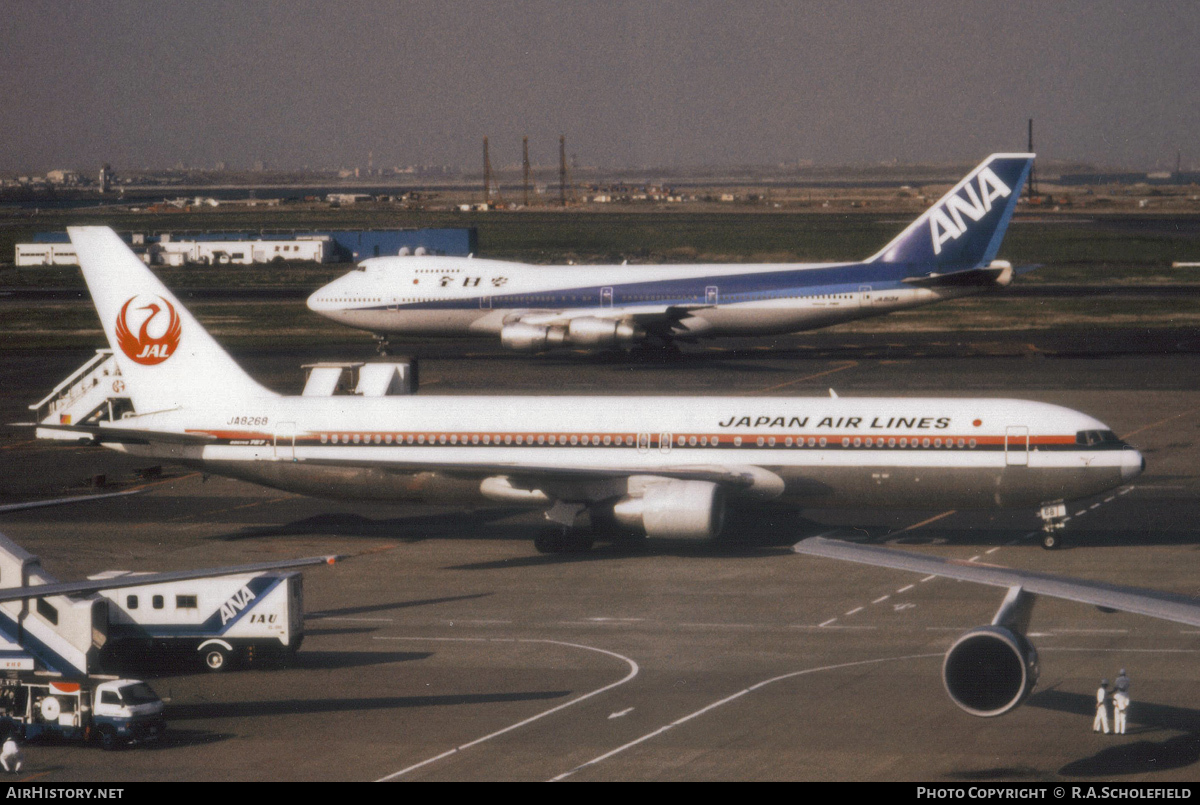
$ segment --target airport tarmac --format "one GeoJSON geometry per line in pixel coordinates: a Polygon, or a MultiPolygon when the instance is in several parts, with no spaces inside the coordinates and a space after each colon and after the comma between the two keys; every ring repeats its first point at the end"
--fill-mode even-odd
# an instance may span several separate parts
{"type": "MultiPolygon", "coordinates": [[[[825,333],[687,347],[682,359],[626,361],[600,356],[518,357],[479,342],[417,344],[423,393],[723,394],[756,396],[893,395],[1011,396],[1063,404],[1100,418],[1145,453],[1148,470],[1130,485],[1071,505],[1064,550],[1042,551],[1035,512],[763,510],[733,519],[730,538],[716,545],[654,542],[638,553],[602,544],[588,554],[545,556],[531,546],[539,516],[512,510],[350,504],[312,499],[168,467],[158,479],[137,478],[142,463],[96,448],[31,444],[26,433],[8,433],[0,445],[0,503],[85,492],[85,480],[102,473],[113,489],[146,488],[135,496],[1,514],[0,528],[66,580],[106,569],[161,570],[337,552],[357,558],[305,573],[307,637],[292,667],[213,674],[172,668],[148,678],[167,703],[168,739],[156,746],[107,754],[91,746],[31,745],[24,777],[45,783],[159,780],[900,780],[955,782],[1194,781],[1200,759],[1200,702],[1195,693],[1200,640],[1194,628],[1046,599],[1036,605],[1030,636],[1041,655],[1041,682],[1023,707],[998,719],[973,719],[949,703],[940,681],[941,656],[961,631],[990,622],[1003,590],[796,555],[789,548],[801,538],[823,533],[957,558],[1195,594],[1200,514],[1200,333],[1189,329],[873,335],[825,333]],[[1095,735],[1091,730],[1095,688],[1125,666],[1133,681],[1128,735],[1095,735]]],[[[0,411],[9,423],[90,354],[87,350],[6,351],[0,361],[0,411]]],[[[252,374],[278,390],[298,390],[303,362],[369,358],[370,344],[349,340],[301,351],[254,349],[237,355],[252,374]]]]}

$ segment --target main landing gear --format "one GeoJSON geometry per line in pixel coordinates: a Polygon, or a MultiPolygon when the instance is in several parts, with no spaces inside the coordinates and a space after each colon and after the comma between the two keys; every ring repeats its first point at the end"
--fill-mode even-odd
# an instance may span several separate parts
{"type": "Polygon", "coordinates": [[[594,544],[594,536],[576,527],[577,520],[586,508],[583,504],[558,500],[543,515],[549,523],[534,539],[534,548],[541,553],[553,553],[586,552],[591,550],[594,544]]]}
{"type": "Polygon", "coordinates": [[[1061,500],[1043,505],[1040,510],[1039,515],[1043,522],[1042,533],[1042,545],[1044,549],[1051,550],[1061,548],[1063,541],[1063,531],[1067,517],[1066,506],[1061,500]]]}
{"type": "Polygon", "coordinates": [[[389,341],[387,336],[382,334],[373,334],[377,354],[384,357],[392,355],[389,341]]]}

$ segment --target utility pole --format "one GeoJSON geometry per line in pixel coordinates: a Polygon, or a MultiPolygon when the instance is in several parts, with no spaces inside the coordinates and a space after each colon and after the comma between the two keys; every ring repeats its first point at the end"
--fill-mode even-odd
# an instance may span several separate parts
{"type": "Polygon", "coordinates": [[[560,134],[560,165],[559,169],[560,189],[560,205],[566,207],[566,174],[567,176],[565,145],[565,136],[560,134]]]}
{"type": "Polygon", "coordinates": [[[529,202],[530,176],[531,172],[528,148],[528,136],[523,137],[523,206],[528,207],[529,202]]]}
{"type": "MultiPolygon", "coordinates": [[[[1035,169],[1031,164],[1028,182],[1028,190],[1030,201],[1038,195],[1036,186],[1035,169]]],[[[1034,153],[1033,138],[1033,118],[1028,119],[1028,142],[1027,153],[1034,153]]]]}
{"type": "Polygon", "coordinates": [[[483,139],[484,182],[484,195],[483,202],[485,209],[490,208],[490,196],[491,170],[489,153],[488,139],[486,135],[483,139]]]}

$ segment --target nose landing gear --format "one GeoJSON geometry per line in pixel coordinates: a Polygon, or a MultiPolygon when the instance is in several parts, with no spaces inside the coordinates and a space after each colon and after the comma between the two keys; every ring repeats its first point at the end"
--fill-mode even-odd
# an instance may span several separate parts
{"type": "Polygon", "coordinates": [[[1044,549],[1051,550],[1059,548],[1063,545],[1063,531],[1067,517],[1065,502],[1056,501],[1042,506],[1038,514],[1043,521],[1042,534],[1042,545],[1044,549]]]}

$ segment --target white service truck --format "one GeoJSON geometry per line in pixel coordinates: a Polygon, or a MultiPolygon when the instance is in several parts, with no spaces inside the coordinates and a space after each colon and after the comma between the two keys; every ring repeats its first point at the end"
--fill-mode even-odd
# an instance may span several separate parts
{"type": "Polygon", "coordinates": [[[96,740],[106,749],[158,740],[165,732],[162,702],[146,682],[128,679],[72,681],[56,680],[0,679],[0,733],[17,736],[25,740],[52,738],[67,740],[96,740]]]}

